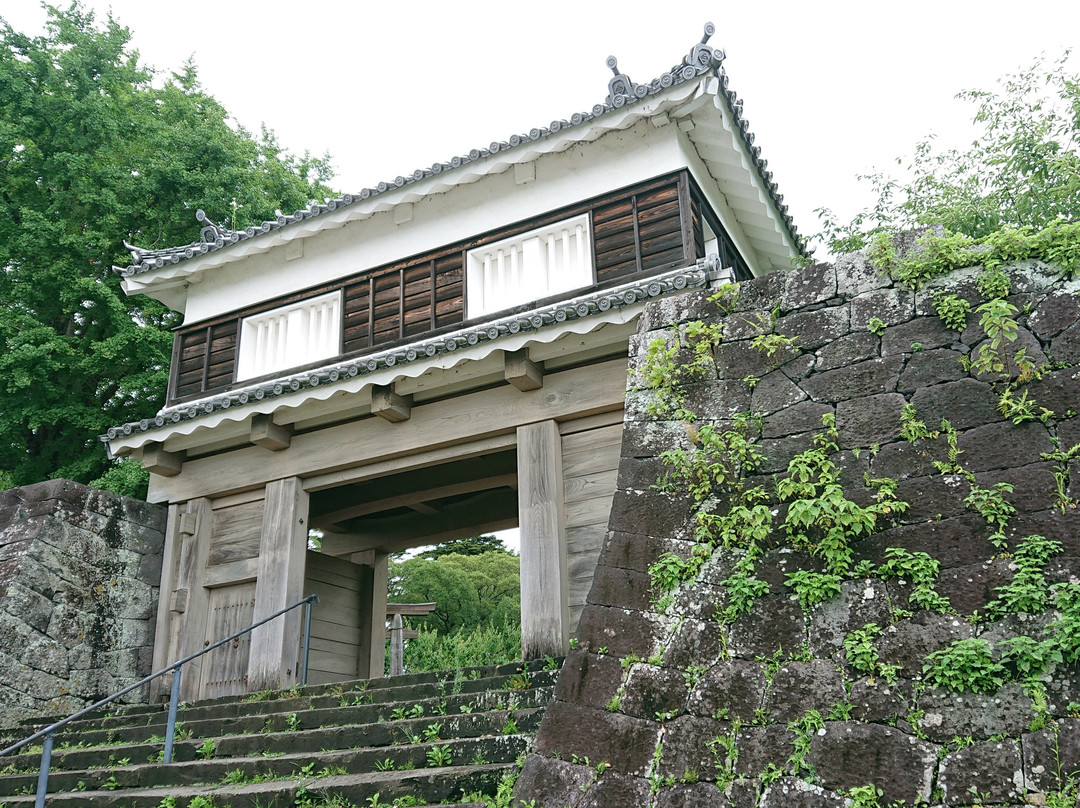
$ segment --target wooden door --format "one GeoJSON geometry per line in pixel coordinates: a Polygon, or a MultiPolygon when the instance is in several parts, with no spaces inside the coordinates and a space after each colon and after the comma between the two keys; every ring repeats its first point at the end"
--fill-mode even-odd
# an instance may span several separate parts
{"type": "Polygon", "coordinates": [[[312,613],[311,642],[308,676],[308,684],[321,684],[352,679],[368,675],[367,666],[359,662],[364,656],[364,617],[361,613],[361,603],[366,599],[370,611],[371,568],[355,564],[347,560],[308,550],[306,562],[304,595],[318,594],[320,599],[312,613]]]}
{"type": "MultiPolygon", "coordinates": [[[[250,647],[250,634],[245,634],[236,640],[206,654],[202,669],[201,698],[211,698],[219,696],[242,694],[247,691],[247,675],[250,647]]],[[[209,590],[209,618],[207,622],[206,643],[211,644],[251,625],[253,618],[255,598],[255,582],[250,582],[219,587],[209,590]]]]}

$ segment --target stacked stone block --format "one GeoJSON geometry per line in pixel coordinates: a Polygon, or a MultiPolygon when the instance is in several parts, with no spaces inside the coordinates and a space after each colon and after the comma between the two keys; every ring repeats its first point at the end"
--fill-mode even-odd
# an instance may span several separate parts
{"type": "MultiPolygon", "coordinates": [[[[991,541],[992,525],[965,503],[972,482],[961,473],[941,473],[949,448],[945,436],[903,439],[901,413],[908,403],[932,431],[946,417],[957,431],[958,461],[980,487],[1011,483],[1008,501],[1017,509],[1005,531],[1011,548],[1031,533],[1061,542],[1064,549],[1046,564],[1046,586],[1080,579],[1080,461],[1052,462],[1043,455],[1080,444],[1080,284],[1046,263],[1028,262],[1007,266],[1019,330],[1010,352],[1022,346],[1042,374],[1016,389],[1054,414],[1015,424],[998,409],[1006,380],[981,374],[967,365],[986,338],[979,324],[978,268],[956,271],[912,290],[881,273],[861,254],[741,284],[735,306],[725,311],[701,291],[650,305],[631,344],[631,367],[620,477],[605,543],[576,643],[514,794],[540,808],[771,806],[912,805],[1036,805],[1071,795],[1069,777],[1080,770],[1080,669],[1057,663],[1041,676],[1047,704],[1015,681],[990,692],[953,692],[924,684],[927,656],[962,638],[981,636],[995,643],[1016,636],[1038,637],[1055,614],[1007,614],[990,622],[975,618],[1016,571],[1015,560],[991,541]],[[666,468],[659,456],[670,448],[694,449],[695,431],[706,422],[723,427],[745,411],[764,416],[756,444],[765,458],[750,480],[772,490],[794,456],[813,446],[825,415],[835,416],[840,482],[853,502],[872,502],[871,478],[891,478],[910,507],[853,544],[854,559],[877,569],[890,546],[925,552],[941,563],[935,589],[952,604],[944,614],[911,605],[912,581],[869,574],[845,579],[839,595],[804,609],[787,582],[789,572],[820,569],[820,560],[792,546],[776,528],[755,574],[769,585],[748,613],[727,624],[718,619],[736,554],[719,549],[662,609],[648,569],[666,552],[688,558],[696,549],[692,499],[655,488],[666,468]],[[656,390],[641,389],[648,346],[657,339],[680,344],[688,361],[687,323],[721,326],[713,373],[692,378],[679,391],[695,423],[655,414],[656,390]],[[844,637],[872,622],[883,629],[873,645],[894,676],[868,676],[850,663],[844,637]],[[963,332],[947,329],[932,306],[942,291],[966,299],[973,309],[963,332]],[[771,358],[752,341],[768,331],[795,338],[794,347],[771,358]],[[813,709],[825,720],[801,733],[799,723],[813,709]]],[[[773,499],[773,513],[782,520],[785,504],[773,499]]]]}
{"type": "MultiPolygon", "coordinates": [[[[165,509],[61,479],[0,492],[0,727],[46,715],[68,714],[143,677],[150,671],[165,522],[165,509]]],[[[141,696],[135,690],[128,700],[141,696]]]]}

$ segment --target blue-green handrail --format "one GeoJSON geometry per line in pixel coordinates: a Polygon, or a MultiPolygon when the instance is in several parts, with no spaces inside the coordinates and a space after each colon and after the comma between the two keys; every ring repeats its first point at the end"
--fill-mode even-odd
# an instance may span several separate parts
{"type": "Polygon", "coordinates": [[[74,720],[111,703],[122,696],[172,671],[172,682],[163,759],[163,763],[171,763],[176,720],[183,665],[219,647],[233,641],[256,628],[273,620],[306,603],[301,676],[301,685],[307,684],[312,606],[319,603],[319,596],[313,594],[261,620],[182,659],[67,717],[0,751],[0,759],[39,739],[43,739],[43,748],[36,795],[35,808],[44,808],[50,767],[54,733],[74,720]]]}

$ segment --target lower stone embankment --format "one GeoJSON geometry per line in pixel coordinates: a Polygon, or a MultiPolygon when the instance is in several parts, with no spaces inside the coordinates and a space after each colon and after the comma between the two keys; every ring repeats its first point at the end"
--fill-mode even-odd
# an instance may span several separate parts
{"type": "Polygon", "coordinates": [[[7,726],[38,716],[70,713],[149,674],[165,522],[165,509],[61,479],[0,492],[0,725],[7,726]]]}
{"type": "Polygon", "coordinates": [[[838,261],[654,304],[645,313],[633,344],[619,489],[575,650],[565,661],[557,692],[514,793],[539,807],[698,806],[1074,805],[1080,748],[1080,283],[1038,261],[953,271],[909,288],[854,254],[838,261]]]}

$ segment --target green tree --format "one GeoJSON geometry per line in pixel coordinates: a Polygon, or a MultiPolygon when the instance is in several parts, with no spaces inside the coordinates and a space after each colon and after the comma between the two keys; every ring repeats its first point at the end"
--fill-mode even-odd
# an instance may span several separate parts
{"type": "Polygon", "coordinates": [[[431,549],[418,554],[421,557],[432,559],[451,554],[468,555],[477,555],[487,552],[495,552],[510,553],[503,541],[494,535],[483,535],[452,540],[435,546],[431,549]]]}
{"type": "MultiPolygon", "coordinates": [[[[183,244],[199,238],[195,210],[202,207],[213,220],[237,226],[272,217],[276,208],[292,210],[328,196],[329,159],[286,155],[268,130],[256,138],[231,122],[224,108],[201,90],[192,64],[155,86],[155,75],[129,47],[130,33],[110,18],[102,26],[75,2],[65,10],[50,8],[46,34],[32,38],[20,33],[0,18],[0,294],[0,479],[17,486],[57,476],[85,482],[98,478],[110,467],[97,436],[111,425],[156,412],[164,400],[175,315],[148,297],[126,298],[111,267],[130,260],[123,241],[150,248],[183,244]]],[[[130,469],[116,476],[131,494],[130,469]]]]}
{"type": "Polygon", "coordinates": [[[956,97],[977,105],[973,120],[979,134],[968,148],[939,150],[932,135],[919,142],[911,159],[896,161],[905,168],[906,178],[899,179],[880,171],[859,178],[870,182],[877,198],[873,206],[862,211],[851,222],[840,222],[828,207],[817,210],[823,224],[822,238],[835,254],[863,248],[875,233],[939,224],[951,232],[979,239],[1004,228],[1040,230],[1054,223],[1080,219],[1080,77],[1067,71],[1068,53],[1050,64],[1038,59],[1031,67],[1000,79],[996,90],[965,90],[956,97]]]}
{"type": "Polygon", "coordinates": [[[438,605],[432,615],[415,621],[438,629],[443,635],[463,627],[472,627],[487,623],[517,625],[520,620],[520,587],[519,558],[503,550],[486,552],[476,555],[446,554],[433,559],[419,556],[399,562],[393,562],[390,571],[390,600],[394,602],[434,602],[438,605]]]}

